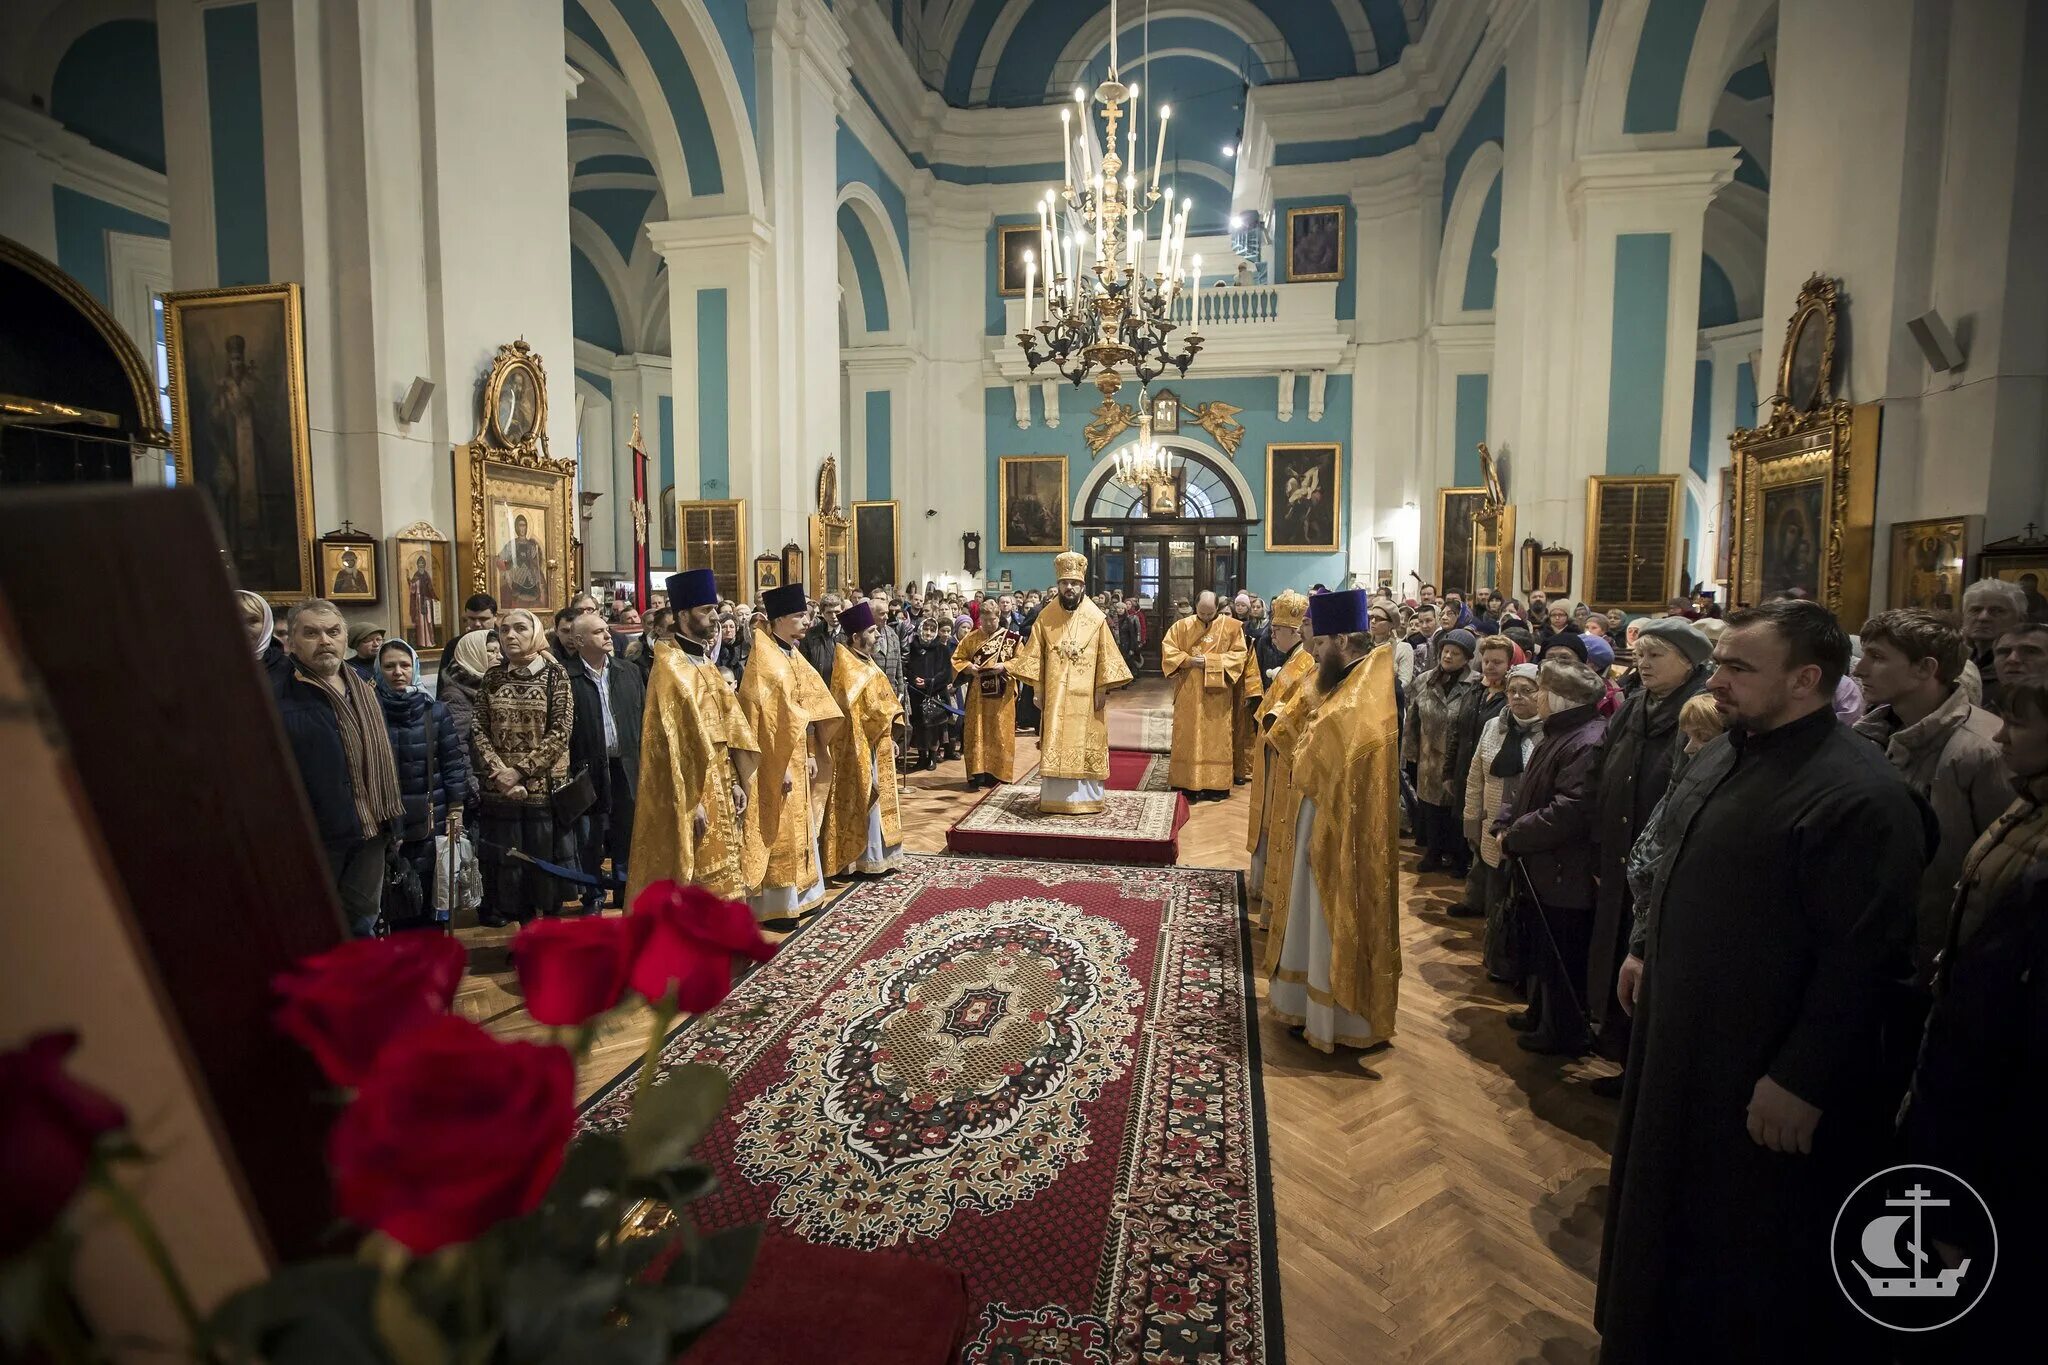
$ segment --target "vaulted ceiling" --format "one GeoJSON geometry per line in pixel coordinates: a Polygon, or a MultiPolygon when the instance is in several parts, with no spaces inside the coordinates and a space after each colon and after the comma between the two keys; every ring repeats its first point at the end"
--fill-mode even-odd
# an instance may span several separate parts
{"type": "MultiPolygon", "coordinates": [[[[1153,50],[1191,49],[1250,83],[1370,73],[1392,65],[1421,32],[1431,8],[1444,0],[1149,0],[1123,0],[1118,8],[1120,58],[1142,48],[1149,21],[1153,50]]],[[[1109,15],[1106,0],[886,0],[891,21],[922,78],[956,107],[1035,105],[1076,82],[1108,44],[1109,15]]]]}

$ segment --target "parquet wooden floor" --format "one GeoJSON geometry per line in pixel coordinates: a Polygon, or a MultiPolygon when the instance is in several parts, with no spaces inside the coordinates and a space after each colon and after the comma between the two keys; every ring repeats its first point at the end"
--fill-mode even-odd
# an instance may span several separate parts
{"type": "MultiPolygon", "coordinates": [[[[1591,1365],[1598,1355],[1591,1315],[1615,1104],[1590,1095],[1585,1082],[1607,1066],[1563,1063],[1520,1051],[1502,1018],[1514,1001],[1479,968],[1478,920],[1447,916],[1461,885],[1441,876],[1416,877],[1412,851],[1402,872],[1403,973],[1398,1031],[1392,1049],[1372,1056],[1370,1073],[1353,1053],[1326,1058],[1262,1018],[1262,1041],[1288,1359],[1292,1365],[1349,1365],[1377,1361],[1591,1365]]],[[[470,930],[471,970],[459,1004],[466,1014],[507,1035],[543,1033],[522,1010],[502,949],[510,931],[470,930]]],[[[907,849],[942,853],[945,831],[974,800],[958,762],[908,777],[903,800],[907,849]]],[[[1181,864],[1244,870],[1247,797],[1242,787],[1228,801],[1197,805],[1181,836],[1181,864]]],[[[630,1019],[606,1031],[578,1079],[585,1095],[635,1060],[645,1040],[645,1021],[630,1019]]],[[[1154,681],[1119,695],[1112,705],[1156,705],[1163,685],[1154,681]]],[[[1036,740],[1018,737],[1019,772],[1036,762],[1036,740]]]]}

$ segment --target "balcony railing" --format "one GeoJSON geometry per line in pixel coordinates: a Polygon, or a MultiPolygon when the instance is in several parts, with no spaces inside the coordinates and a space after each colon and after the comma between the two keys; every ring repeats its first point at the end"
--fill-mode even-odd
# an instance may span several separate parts
{"type": "MultiPolygon", "coordinates": [[[[1336,281],[1266,285],[1205,285],[1201,293],[1199,329],[1205,343],[1190,372],[1262,373],[1336,366],[1351,338],[1351,322],[1336,318],[1336,281]]],[[[1026,374],[1015,340],[1023,319],[1023,300],[1007,300],[1006,336],[991,339],[990,355],[1005,380],[1053,377],[1053,372],[1043,365],[1036,376],[1026,374]]],[[[1184,330],[1189,324],[1193,300],[1185,294],[1172,307],[1175,326],[1184,330]]]]}

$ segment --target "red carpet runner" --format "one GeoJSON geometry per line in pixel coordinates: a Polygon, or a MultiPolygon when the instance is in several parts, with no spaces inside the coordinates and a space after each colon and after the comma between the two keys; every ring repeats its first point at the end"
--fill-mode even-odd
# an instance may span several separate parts
{"type": "MultiPolygon", "coordinates": [[[[1279,1365],[1283,1351],[1250,956],[1235,874],[1216,870],[1098,866],[1047,886],[1043,865],[912,856],[902,873],[856,887],[788,941],[717,1010],[678,1029],[664,1060],[716,1063],[733,1076],[733,1100],[699,1152],[718,1171],[722,1189],[695,1207],[707,1229],[760,1221],[770,1236],[859,1249],[892,1249],[963,1272],[975,1320],[962,1365],[1023,1361],[1092,1365],[1134,1360],[1279,1365]]],[[[634,1077],[630,1070],[585,1113],[594,1126],[621,1123],[634,1077]]],[[[854,1337],[905,1330],[882,1320],[846,1326],[854,1337]]]]}

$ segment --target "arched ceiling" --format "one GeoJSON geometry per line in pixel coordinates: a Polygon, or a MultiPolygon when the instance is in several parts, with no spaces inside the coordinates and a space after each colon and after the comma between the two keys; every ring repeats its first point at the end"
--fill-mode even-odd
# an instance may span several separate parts
{"type": "MultiPolygon", "coordinates": [[[[1074,83],[1108,48],[1108,7],[1104,0],[904,0],[886,7],[898,36],[925,82],[956,107],[1033,105],[1074,83]]],[[[1390,66],[1421,33],[1432,0],[1150,0],[1152,47],[1189,46],[1207,54],[1250,83],[1322,78],[1373,72],[1390,66]]],[[[1144,48],[1147,0],[1120,0],[1119,57],[1127,59],[1144,48]]]]}

